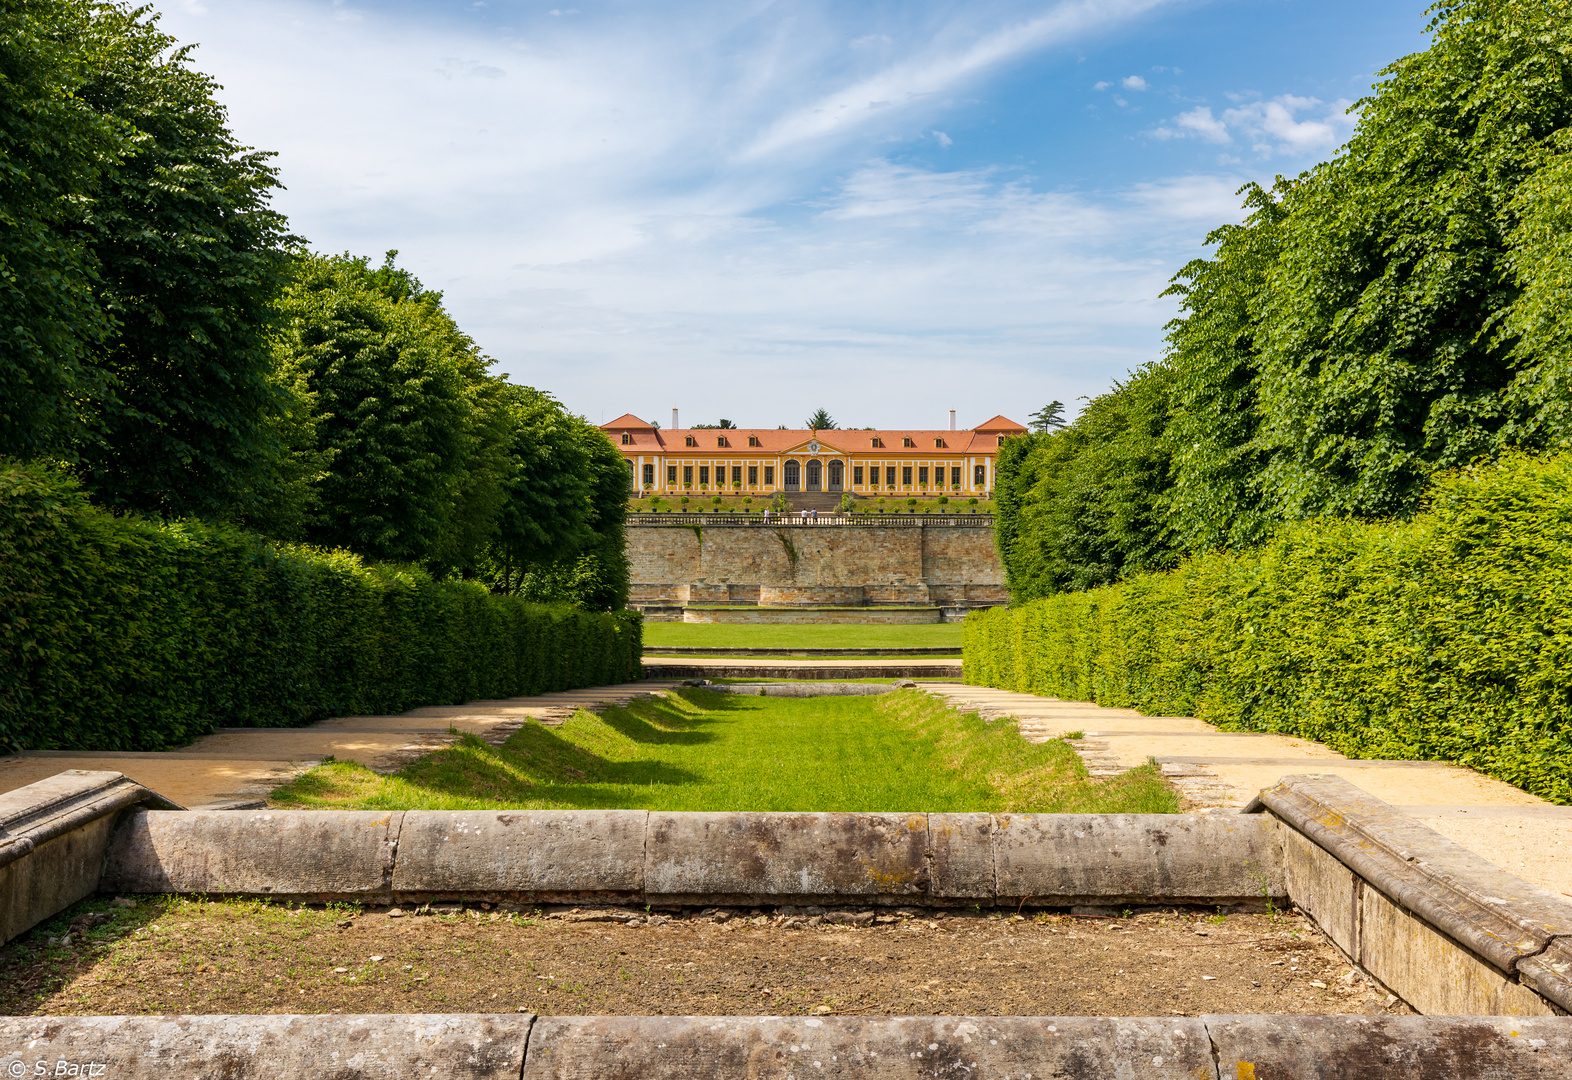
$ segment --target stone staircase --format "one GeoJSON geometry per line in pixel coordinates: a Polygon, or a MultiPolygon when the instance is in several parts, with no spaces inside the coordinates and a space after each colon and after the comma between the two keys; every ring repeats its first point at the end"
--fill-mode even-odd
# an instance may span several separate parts
{"type": "Polygon", "coordinates": [[[841,492],[786,492],[785,496],[791,512],[806,510],[813,510],[822,514],[836,511],[840,506],[841,492]]]}

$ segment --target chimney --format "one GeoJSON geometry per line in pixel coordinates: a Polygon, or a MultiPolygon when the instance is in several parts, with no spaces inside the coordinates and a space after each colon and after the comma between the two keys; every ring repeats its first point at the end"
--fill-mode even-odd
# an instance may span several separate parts
{"type": "Polygon", "coordinates": [[[673,408],[671,412],[671,429],[677,429],[679,425],[678,414],[678,408],[673,408]]]}
{"type": "Polygon", "coordinates": [[[949,412],[949,428],[952,432],[956,430],[956,410],[952,409],[949,412]]]}

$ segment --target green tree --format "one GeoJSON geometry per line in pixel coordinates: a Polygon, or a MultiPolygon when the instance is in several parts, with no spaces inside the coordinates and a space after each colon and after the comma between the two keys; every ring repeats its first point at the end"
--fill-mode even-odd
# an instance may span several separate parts
{"type": "Polygon", "coordinates": [[[1052,430],[1056,430],[1065,426],[1064,415],[1064,404],[1058,400],[1054,400],[1047,405],[1030,416],[1032,429],[1038,432],[1046,432],[1052,430]]]}
{"type": "Polygon", "coordinates": [[[88,76],[77,91],[83,101],[132,132],[130,151],[101,178],[81,231],[97,264],[96,296],[116,328],[96,352],[113,392],[100,398],[89,436],[75,456],[96,500],[115,507],[174,516],[226,516],[256,500],[276,451],[270,421],[280,406],[272,376],[273,309],[289,273],[287,222],[268,202],[279,181],[267,154],[248,149],[230,133],[214,80],[189,66],[190,47],[178,47],[145,9],[103,4],[75,8],[73,19],[60,27],[88,58],[88,76]]]}
{"type": "Polygon", "coordinates": [[[836,424],[825,409],[819,408],[805,421],[805,426],[811,430],[835,430],[836,424]]]}
{"type": "Polygon", "coordinates": [[[1191,551],[1259,542],[1271,526],[1260,485],[1267,453],[1258,439],[1260,360],[1256,345],[1261,296],[1279,251],[1278,228],[1285,213],[1281,199],[1288,185],[1280,180],[1273,192],[1251,183],[1242,189],[1248,214],[1243,225],[1225,225],[1208,235],[1206,242],[1217,247],[1213,258],[1192,260],[1177,273],[1165,295],[1180,296],[1182,316],[1169,324],[1167,365],[1173,374],[1171,409],[1165,438],[1172,458],[1172,484],[1163,501],[1179,545],[1191,551]]]}
{"type": "Polygon", "coordinates": [[[1177,550],[1161,499],[1169,484],[1169,455],[1165,439],[1174,376],[1168,368],[1154,365],[1142,369],[1110,392],[1093,399],[1075,422],[1061,431],[1008,440],[1001,449],[1000,485],[996,492],[998,509],[1008,514],[1012,534],[1004,554],[1011,596],[1021,599],[1096,587],[1119,579],[1124,574],[1170,567],[1176,562],[1177,550]]]}
{"type": "Polygon", "coordinates": [[[21,458],[66,456],[85,434],[78,402],[102,399],[109,386],[104,372],[93,364],[92,351],[113,329],[108,314],[92,295],[98,267],[82,231],[84,210],[104,178],[133,146],[127,126],[99,112],[77,92],[90,75],[84,56],[60,25],[81,20],[93,5],[52,0],[18,0],[0,6],[0,387],[0,454],[21,458]]]}
{"type": "Polygon", "coordinates": [[[318,509],[307,528],[307,538],[326,547],[344,547],[375,559],[430,563],[454,555],[457,511],[472,477],[484,416],[477,399],[486,388],[485,360],[441,308],[440,294],[427,292],[392,265],[392,252],[382,268],[374,272],[363,258],[302,256],[285,304],[286,323],[281,339],[282,371],[313,397],[315,453],[327,453],[326,470],[315,486],[318,509]]]}
{"type": "Polygon", "coordinates": [[[1435,6],[1431,48],[1390,64],[1373,94],[1360,103],[1360,119],[1351,140],[1335,157],[1288,186],[1277,232],[1281,247],[1258,303],[1260,440],[1268,452],[1262,486],[1277,518],[1331,514],[1378,516],[1413,510],[1435,469],[1458,466],[1495,448],[1505,416],[1501,397],[1512,375],[1508,344],[1489,332],[1519,294],[1504,255],[1517,222],[1518,189],[1542,162],[1546,142],[1572,118],[1572,4],[1565,0],[1453,0],[1435,6]]]}

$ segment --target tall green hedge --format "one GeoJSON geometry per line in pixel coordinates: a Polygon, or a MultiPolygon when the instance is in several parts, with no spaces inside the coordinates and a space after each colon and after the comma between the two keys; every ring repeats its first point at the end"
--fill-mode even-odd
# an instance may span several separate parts
{"type": "Polygon", "coordinates": [[[473,583],[435,581],[416,569],[366,564],[351,554],[269,543],[247,532],[190,523],[160,524],[113,516],[91,506],[72,481],[43,467],[0,461],[0,753],[42,748],[150,750],[180,746],[221,726],[289,726],[340,714],[397,712],[415,707],[627,681],[640,671],[641,623],[636,613],[596,614],[498,596],[473,583]]]}
{"type": "Polygon", "coordinates": [[[1309,521],[1285,527],[1261,548],[1195,557],[1169,573],[1142,574],[1098,590],[1058,595],[971,616],[964,627],[967,682],[1139,709],[1148,713],[1198,715],[1224,729],[1291,733],[1321,741],[1352,757],[1454,760],[1563,804],[1572,803],[1572,454],[1544,458],[1516,455],[1444,477],[1435,486],[1428,509],[1404,523],[1309,521]]]}

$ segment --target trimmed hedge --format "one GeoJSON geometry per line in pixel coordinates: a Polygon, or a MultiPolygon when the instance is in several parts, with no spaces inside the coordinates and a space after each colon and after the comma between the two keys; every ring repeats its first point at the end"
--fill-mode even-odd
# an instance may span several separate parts
{"type": "Polygon", "coordinates": [[[1401,524],[1311,521],[1285,527],[1261,548],[1196,557],[1172,572],[1137,575],[1115,585],[971,615],[963,628],[967,682],[1139,709],[1150,714],[1197,715],[1224,729],[1291,733],[1320,741],[1354,758],[1450,759],[1562,804],[1572,799],[1572,454],[1544,458],[1516,455],[1439,479],[1426,512],[1401,524]]]}
{"type": "Polygon", "coordinates": [[[417,569],[366,564],[352,554],[270,543],[243,531],[188,522],[161,524],[113,516],[91,506],[73,480],[43,467],[0,462],[0,753],[39,749],[154,750],[182,746],[220,726],[293,726],[334,715],[399,712],[411,708],[628,681],[641,671],[641,622],[637,613],[596,614],[498,596],[471,582],[437,582],[417,569]]]}

